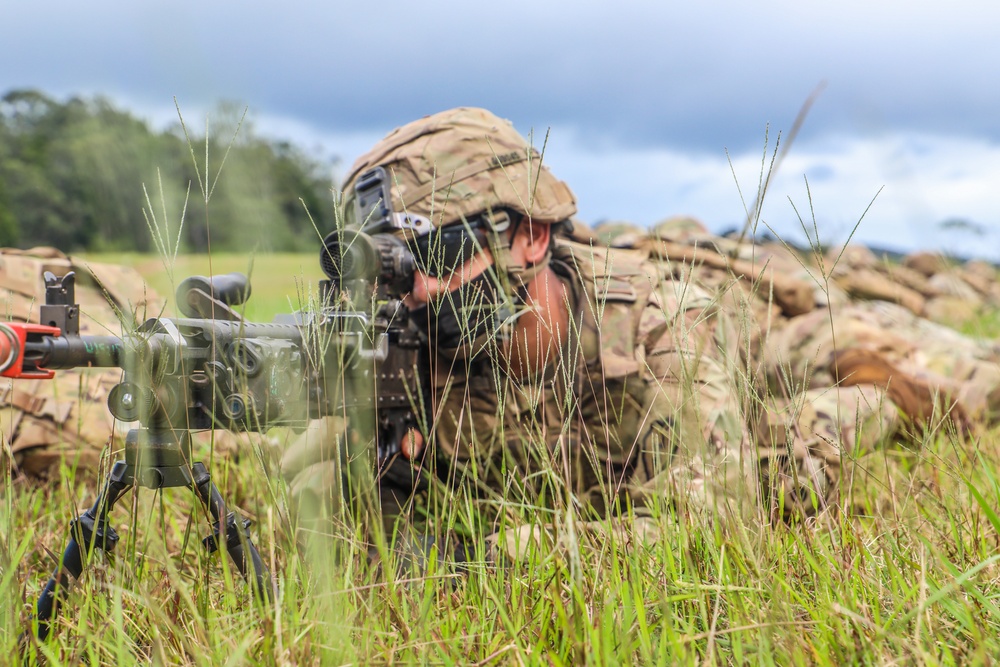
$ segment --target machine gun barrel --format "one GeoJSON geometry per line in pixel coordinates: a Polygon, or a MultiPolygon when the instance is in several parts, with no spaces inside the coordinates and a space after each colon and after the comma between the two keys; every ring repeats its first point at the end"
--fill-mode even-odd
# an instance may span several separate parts
{"type": "Polygon", "coordinates": [[[53,370],[80,367],[120,367],[126,355],[125,346],[121,338],[114,336],[81,336],[77,335],[63,336],[60,328],[28,323],[0,323],[0,374],[7,377],[46,379],[53,377],[53,370]]]}
{"type": "Polygon", "coordinates": [[[145,336],[140,335],[130,342],[114,335],[66,335],[57,328],[26,323],[0,323],[0,373],[7,377],[49,378],[47,371],[85,367],[124,368],[139,358],[156,365],[162,357],[176,357],[184,336],[197,336],[205,345],[224,344],[239,340],[261,338],[289,341],[301,345],[303,333],[299,327],[287,324],[214,321],[187,319],[164,320],[155,319],[148,321],[144,328],[152,334],[145,336]]]}
{"type": "Polygon", "coordinates": [[[103,336],[78,336],[47,336],[40,339],[26,342],[24,354],[25,361],[38,368],[49,369],[65,369],[81,367],[121,367],[126,355],[125,347],[121,338],[109,335],[103,336]]]}

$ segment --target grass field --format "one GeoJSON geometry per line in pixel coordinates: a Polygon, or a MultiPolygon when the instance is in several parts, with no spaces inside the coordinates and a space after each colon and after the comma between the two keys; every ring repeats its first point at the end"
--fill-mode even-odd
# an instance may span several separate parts
{"type": "MultiPolygon", "coordinates": [[[[279,586],[275,599],[259,605],[226,558],[208,555],[199,543],[208,527],[189,490],[127,493],[111,516],[122,539],[112,558],[97,554],[71,593],[50,642],[38,647],[52,665],[245,665],[439,664],[443,665],[710,664],[812,665],[891,664],[994,664],[1000,653],[1000,477],[1000,431],[993,429],[963,440],[941,434],[907,445],[891,444],[854,460],[846,477],[844,510],[798,525],[674,515],[669,508],[644,524],[658,539],[643,541],[630,531],[587,529],[569,506],[549,511],[511,507],[523,520],[550,524],[554,541],[531,549],[524,561],[494,565],[475,558],[461,574],[432,562],[422,571],[369,565],[366,545],[346,527],[336,540],[308,539],[302,549],[278,467],[284,436],[238,438],[235,446],[197,446],[225,497],[254,520],[253,537],[279,586]]],[[[63,548],[70,520],[95,499],[95,475],[76,472],[70,460],[58,479],[47,486],[3,481],[0,491],[0,664],[17,664],[17,638],[30,620],[34,601],[63,548]]],[[[254,293],[246,314],[262,321],[295,305],[301,286],[321,278],[314,256],[257,257],[251,271],[254,293]]],[[[163,294],[173,292],[157,257],[115,255],[91,258],[131,263],[163,294]]],[[[446,522],[463,523],[472,503],[460,494],[440,498],[446,522]]],[[[185,258],[174,265],[176,278],[209,271],[207,258],[185,258]]],[[[212,273],[249,269],[244,257],[215,255],[212,273]]],[[[986,318],[980,330],[996,336],[995,318],[986,318]]],[[[486,552],[481,538],[476,539],[476,554],[486,552]]]]}
{"type": "MultiPolygon", "coordinates": [[[[270,254],[257,256],[240,253],[217,253],[179,256],[169,263],[170,271],[166,271],[163,259],[156,255],[127,253],[86,254],[86,260],[131,266],[141,273],[150,287],[163,297],[173,302],[176,287],[186,278],[193,275],[207,276],[238,272],[248,276],[252,289],[251,297],[241,311],[250,321],[269,321],[276,314],[299,309],[305,300],[302,296],[309,293],[310,288],[315,292],[318,281],[325,278],[319,266],[319,252],[311,254],[270,254]]],[[[175,314],[171,308],[167,314],[175,314]]]]}

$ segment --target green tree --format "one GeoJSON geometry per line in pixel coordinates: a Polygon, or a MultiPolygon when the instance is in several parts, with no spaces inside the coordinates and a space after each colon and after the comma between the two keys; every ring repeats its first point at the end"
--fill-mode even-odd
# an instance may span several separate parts
{"type": "Polygon", "coordinates": [[[212,116],[212,126],[198,133],[176,127],[159,132],[105,98],[71,98],[63,104],[35,90],[14,90],[0,100],[0,244],[54,245],[68,251],[83,249],[147,251],[153,247],[144,214],[148,195],[161,224],[164,213],[175,230],[183,218],[186,250],[290,250],[313,246],[316,236],[302,201],[322,228],[332,221],[331,179],[320,163],[294,146],[261,137],[234,104],[222,104],[212,116]],[[207,145],[209,168],[203,163],[207,145]]]}

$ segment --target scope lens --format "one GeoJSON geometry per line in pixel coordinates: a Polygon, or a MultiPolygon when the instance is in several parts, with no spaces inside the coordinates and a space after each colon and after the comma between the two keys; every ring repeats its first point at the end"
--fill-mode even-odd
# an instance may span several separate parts
{"type": "Polygon", "coordinates": [[[324,273],[333,281],[337,283],[360,279],[373,280],[379,276],[380,268],[379,255],[370,236],[356,230],[345,229],[332,232],[324,239],[324,246],[321,252],[320,265],[324,273]]]}
{"type": "Polygon", "coordinates": [[[367,281],[370,286],[376,283],[389,294],[396,295],[404,294],[412,289],[416,262],[411,248],[401,239],[391,233],[378,233],[371,235],[351,229],[334,231],[325,238],[320,260],[321,268],[333,283],[340,285],[356,280],[367,281]]]}

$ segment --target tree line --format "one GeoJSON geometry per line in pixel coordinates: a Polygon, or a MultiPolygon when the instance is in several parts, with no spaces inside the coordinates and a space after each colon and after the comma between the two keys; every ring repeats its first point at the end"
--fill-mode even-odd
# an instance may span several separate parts
{"type": "Polygon", "coordinates": [[[67,251],[155,251],[154,235],[159,234],[171,246],[179,241],[181,251],[291,251],[318,248],[317,226],[321,234],[333,224],[332,165],[290,143],[262,138],[240,108],[222,104],[208,121],[182,119],[160,131],[103,97],[73,97],[62,103],[36,90],[13,90],[0,98],[0,246],[27,248],[46,244],[67,251]]]}

